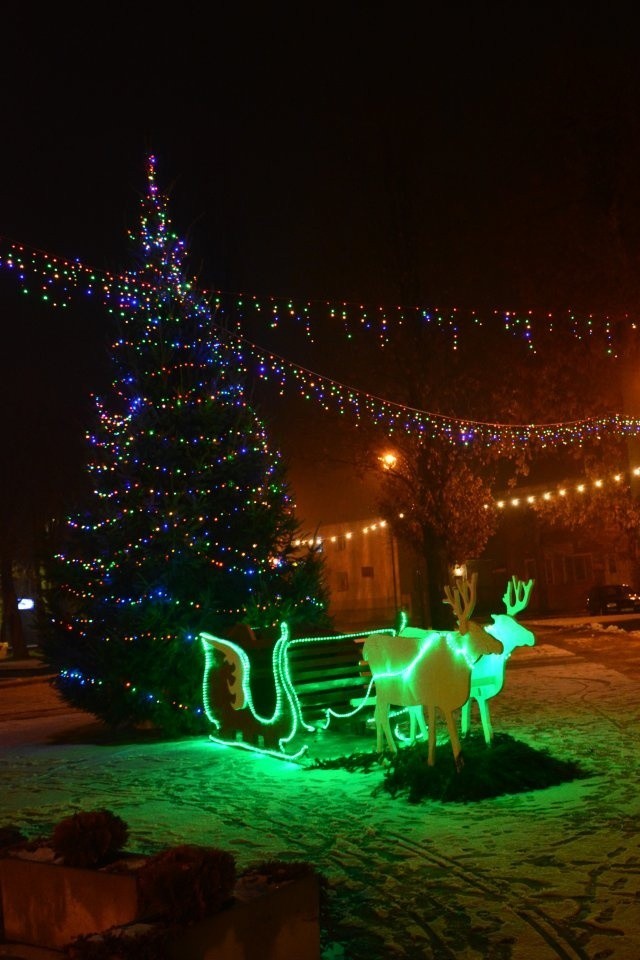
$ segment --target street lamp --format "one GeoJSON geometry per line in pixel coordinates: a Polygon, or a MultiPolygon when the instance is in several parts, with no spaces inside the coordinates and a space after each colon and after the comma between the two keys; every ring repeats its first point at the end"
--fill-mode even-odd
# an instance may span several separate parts
{"type": "Polygon", "coordinates": [[[397,455],[390,451],[377,458],[382,463],[383,469],[389,470],[394,468],[397,463],[397,455]]]}

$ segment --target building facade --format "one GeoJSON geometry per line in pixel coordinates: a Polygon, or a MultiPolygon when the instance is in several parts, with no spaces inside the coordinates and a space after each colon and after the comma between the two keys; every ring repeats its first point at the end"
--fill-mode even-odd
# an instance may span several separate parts
{"type": "MultiPolygon", "coordinates": [[[[469,559],[466,564],[467,574],[478,573],[478,596],[475,612],[480,620],[504,611],[502,598],[512,576],[537,582],[526,611],[531,615],[586,615],[586,599],[590,588],[598,584],[625,583],[638,588],[638,553],[621,547],[605,552],[585,536],[572,536],[539,523],[533,511],[525,509],[505,513],[494,536],[479,559],[469,559]]],[[[319,528],[317,536],[325,559],[325,569],[330,595],[330,610],[336,629],[346,631],[394,625],[403,610],[413,625],[429,626],[421,609],[424,569],[416,555],[394,537],[388,525],[376,518],[349,523],[326,524],[319,528]]]]}
{"type": "Polygon", "coordinates": [[[330,591],[330,614],[337,629],[341,631],[355,631],[375,626],[393,626],[399,610],[411,603],[410,593],[401,582],[401,564],[398,543],[387,524],[379,519],[360,521],[325,524],[319,527],[315,538],[323,553],[327,583],[330,591]]]}

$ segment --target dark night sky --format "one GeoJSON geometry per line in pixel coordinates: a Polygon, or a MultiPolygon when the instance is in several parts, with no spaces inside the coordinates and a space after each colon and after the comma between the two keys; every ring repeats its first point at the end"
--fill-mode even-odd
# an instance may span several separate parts
{"type": "MultiPolygon", "coordinates": [[[[34,25],[26,15],[5,14],[0,46],[2,145],[0,152],[0,235],[108,270],[129,267],[127,229],[136,225],[146,155],[156,153],[160,186],[170,195],[172,223],[188,237],[193,268],[210,287],[299,298],[471,306],[632,311],[637,308],[640,237],[640,61],[634,5],[617,3],[472,2],[452,4],[403,4],[211,5],[210,13],[152,10],[120,16],[105,9],[102,22],[90,23],[63,13],[34,25]]],[[[24,376],[25,342],[39,341],[39,364],[74,370],[66,394],[92,387],[101,348],[100,314],[62,319],[40,307],[28,322],[9,281],[0,275],[4,375],[24,376]]],[[[301,451],[297,469],[308,478],[313,470],[310,429],[301,451]]],[[[306,495],[307,513],[329,522],[325,504],[306,495]]],[[[273,424],[286,449],[289,428],[273,424]]]]}

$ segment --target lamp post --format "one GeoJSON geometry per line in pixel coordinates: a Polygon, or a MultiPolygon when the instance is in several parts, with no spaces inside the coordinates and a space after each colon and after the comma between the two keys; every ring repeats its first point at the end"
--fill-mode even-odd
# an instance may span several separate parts
{"type": "MultiPolygon", "coordinates": [[[[419,493],[420,487],[415,471],[415,464],[404,455],[393,450],[386,450],[377,457],[381,472],[390,474],[389,481],[395,487],[400,503],[404,502],[408,504],[408,509],[413,510],[420,497],[419,493]]],[[[411,589],[412,597],[416,599],[420,608],[418,614],[423,624],[429,626],[432,622],[435,605],[430,593],[430,585],[429,572],[433,561],[427,551],[428,545],[420,540],[419,530],[421,526],[416,518],[413,540],[406,538],[414,552],[417,563],[415,569],[415,579],[411,589]]],[[[398,519],[401,523],[405,514],[399,511],[398,519]]],[[[406,529],[411,532],[411,524],[406,529]]]]}

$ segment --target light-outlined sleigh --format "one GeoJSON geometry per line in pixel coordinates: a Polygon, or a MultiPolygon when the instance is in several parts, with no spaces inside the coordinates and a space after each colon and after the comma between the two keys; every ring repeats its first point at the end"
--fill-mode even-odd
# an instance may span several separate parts
{"type": "Polygon", "coordinates": [[[384,739],[392,752],[397,749],[389,724],[390,717],[408,716],[410,720],[410,743],[420,735],[429,740],[429,762],[434,763],[436,707],[445,718],[457,768],[462,766],[461,749],[453,711],[460,709],[464,734],[469,730],[471,700],[478,701],[487,744],[492,740],[487,700],[502,689],[505,662],[515,646],[534,644],[535,636],[514,618],[527,605],[534,584],[512,577],[503,599],[508,613],[492,615],[492,623],[481,626],[470,619],[475,603],[477,574],[468,581],[459,579],[454,589],[446,588],[444,602],[451,605],[458,622],[458,630],[446,631],[412,628],[402,621],[400,630],[389,628],[323,636],[291,637],[287,623],[281,623],[279,637],[273,646],[261,645],[251,628],[240,623],[227,639],[203,631],[199,635],[204,653],[203,702],[206,715],[213,726],[212,741],[299,762],[304,757],[319,731],[326,730],[333,718],[342,720],[360,717],[369,725],[376,724],[378,752],[383,751],[384,739]],[[425,722],[424,710],[428,712],[429,730],[425,722]]]}

